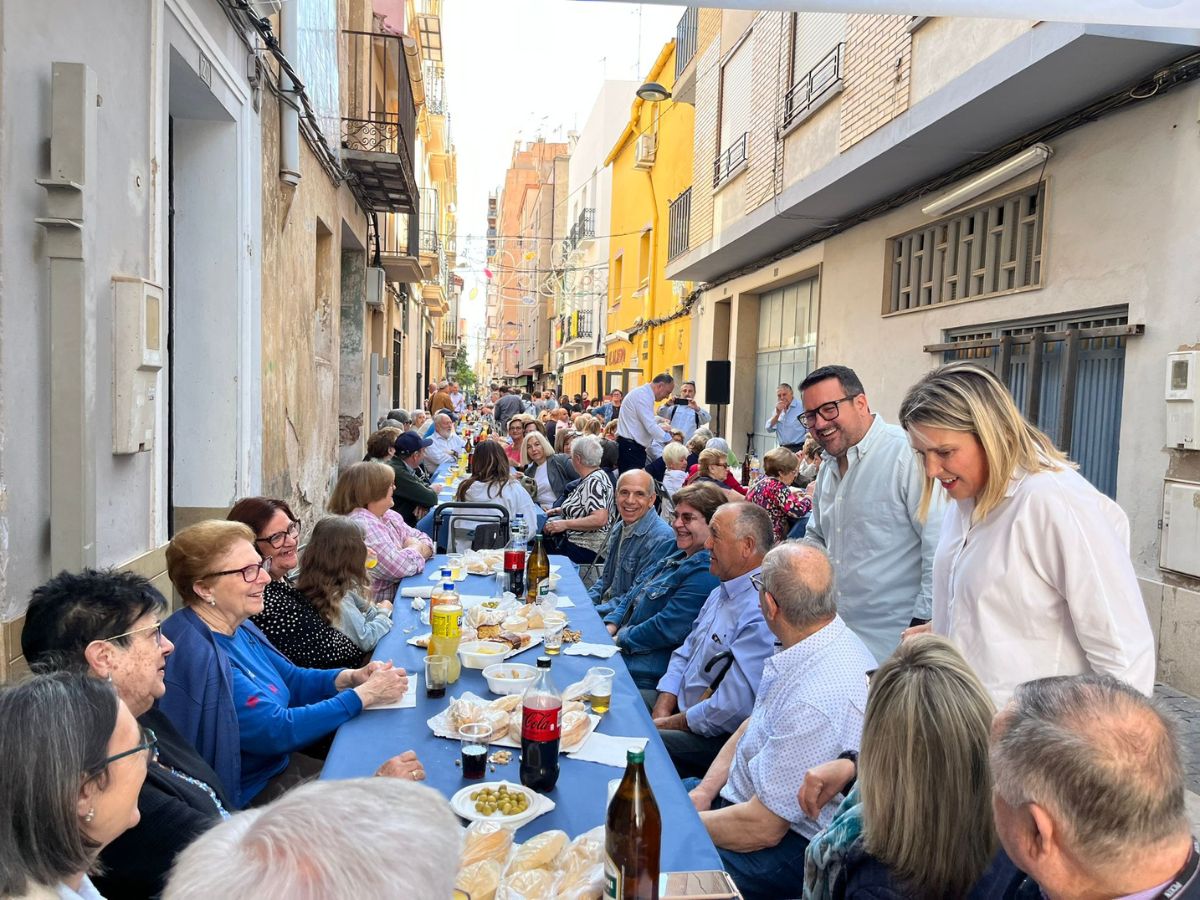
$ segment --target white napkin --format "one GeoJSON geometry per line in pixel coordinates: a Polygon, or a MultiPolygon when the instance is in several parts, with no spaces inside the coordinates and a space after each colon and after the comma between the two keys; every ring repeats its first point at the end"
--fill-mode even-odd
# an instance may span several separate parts
{"type": "Polygon", "coordinates": [[[393,709],[415,708],[416,704],[416,693],[420,676],[411,672],[408,676],[408,685],[406,691],[400,699],[391,703],[375,705],[365,711],[393,709]]]}
{"type": "Polygon", "coordinates": [[[560,609],[567,608],[572,608],[576,605],[569,597],[561,596],[556,597],[556,608],[560,609]]]}
{"type": "Polygon", "coordinates": [[[594,732],[582,747],[567,754],[574,759],[588,761],[623,769],[627,766],[627,751],[631,749],[644,751],[647,742],[647,738],[613,736],[594,732]]]}
{"type": "Polygon", "coordinates": [[[580,656],[587,655],[607,659],[617,653],[620,649],[615,645],[609,645],[585,642],[577,642],[569,645],[565,645],[562,654],[580,656]]]}
{"type": "Polygon", "coordinates": [[[428,599],[432,597],[433,586],[427,587],[404,587],[400,589],[400,596],[406,598],[421,598],[428,599]]]}

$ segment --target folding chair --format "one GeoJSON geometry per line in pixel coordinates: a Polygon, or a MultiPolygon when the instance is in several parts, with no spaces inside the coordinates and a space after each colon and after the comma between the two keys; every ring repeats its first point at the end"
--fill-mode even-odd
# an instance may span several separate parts
{"type": "Polygon", "coordinates": [[[484,535],[491,547],[476,547],[473,538],[472,549],[498,549],[508,544],[510,531],[510,518],[507,508],[498,503],[480,502],[456,502],[441,503],[435,510],[433,524],[435,549],[438,554],[448,551],[442,541],[443,523],[448,526],[446,530],[452,545],[454,541],[453,527],[456,521],[478,522],[476,533],[484,528],[488,528],[484,535]]]}

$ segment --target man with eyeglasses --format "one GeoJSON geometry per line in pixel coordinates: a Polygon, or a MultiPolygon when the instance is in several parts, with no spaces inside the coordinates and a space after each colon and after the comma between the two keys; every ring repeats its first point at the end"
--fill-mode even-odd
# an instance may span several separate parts
{"type": "Polygon", "coordinates": [[[836,573],[838,612],[859,636],[878,661],[886,659],[898,645],[902,630],[931,617],[932,567],[943,513],[942,499],[936,495],[924,523],[918,514],[925,476],[902,429],[872,412],[860,379],[851,368],[834,364],[812,371],[800,385],[803,410],[797,417],[825,452],[813,492],[813,511],[803,539],[827,550],[836,573]]]}

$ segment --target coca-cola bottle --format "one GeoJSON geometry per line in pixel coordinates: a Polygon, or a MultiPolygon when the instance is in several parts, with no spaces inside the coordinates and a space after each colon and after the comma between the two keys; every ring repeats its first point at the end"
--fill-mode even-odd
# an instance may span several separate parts
{"type": "Polygon", "coordinates": [[[545,655],[537,659],[537,677],[524,693],[523,698],[520,780],[523,785],[535,791],[546,792],[554,789],[559,773],[559,754],[562,712],[562,699],[550,676],[551,659],[545,655]]]}
{"type": "Polygon", "coordinates": [[[511,530],[512,536],[509,544],[505,551],[503,563],[507,578],[507,590],[513,593],[519,600],[523,600],[526,592],[525,572],[526,562],[526,540],[524,532],[523,519],[522,514],[517,514],[511,530]]]}

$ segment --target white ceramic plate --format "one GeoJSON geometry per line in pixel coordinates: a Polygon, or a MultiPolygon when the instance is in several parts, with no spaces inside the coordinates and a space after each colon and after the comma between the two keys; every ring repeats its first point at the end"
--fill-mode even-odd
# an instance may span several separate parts
{"type": "Polygon", "coordinates": [[[491,821],[508,826],[519,826],[539,814],[543,798],[535,792],[519,784],[515,784],[507,781],[491,782],[480,781],[463,788],[450,798],[451,807],[459,816],[470,821],[491,821]],[[529,798],[529,807],[521,814],[505,816],[500,814],[484,815],[475,810],[475,802],[469,798],[472,793],[487,788],[497,789],[502,785],[507,786],[509,792],[521,792],[529,798]]]}

